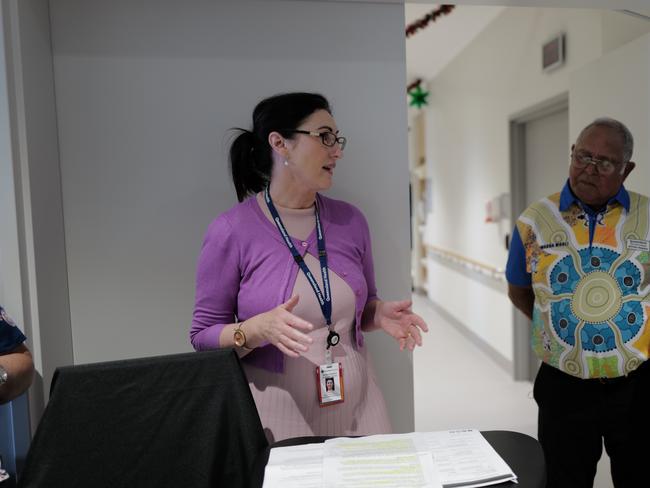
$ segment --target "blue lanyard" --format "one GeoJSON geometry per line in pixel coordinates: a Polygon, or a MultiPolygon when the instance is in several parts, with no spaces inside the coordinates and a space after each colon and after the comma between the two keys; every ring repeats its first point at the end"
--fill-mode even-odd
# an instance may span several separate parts
{"type": "MultiPolygon", "coordinates": [[[[271,199],[269,188],[267,185],[264,195],[266,203],[275,223],[292,255],[297,264],[305,275],[317,298],[322,312],[331,334],[332,332],[331,327],[332,323],[331,319],[332,311],[331,294],[324,236],[320,220],[317,200],[315,203],[315,212],[317,236],[317,242],[319,258],[324,288],[324,296],[314,277],[295,247],[271,199]]],[[[331,344],[328,338],[328,345],[336,345],[337,341],[331,344]]]]}

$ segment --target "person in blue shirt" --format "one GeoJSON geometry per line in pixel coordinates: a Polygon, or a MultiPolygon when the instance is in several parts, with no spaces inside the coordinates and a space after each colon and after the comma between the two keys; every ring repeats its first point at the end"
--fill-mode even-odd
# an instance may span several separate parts
{"type": "Polygon", "coordinates": [[[7,403],[21,394],[30,386],[33,378],[34,370],[33,360],[30,351],[24,343],[26,339],[24,335],[0,305],[0,404],[7,403]]]}
{"type": "Polygon", "coordinates": [[[616,488],[650,486],[645,471],[650,433],[650,270],[650,198],[626,189],[623,184],[635,167],[632,157],[633,137],[625,125],[614,119],[600,117],[583,129],[571,149],[568,179],[561,191],[531,204],[517,220],[510,249],[506,272],[511,302],[532,321],[531,345],[541,363],[532,392],[539,408],[538,437],[544,451],[547,470],[547,486],[555,488],[592,488],[603,444],[610,458],[612,479],[616,488]]]}

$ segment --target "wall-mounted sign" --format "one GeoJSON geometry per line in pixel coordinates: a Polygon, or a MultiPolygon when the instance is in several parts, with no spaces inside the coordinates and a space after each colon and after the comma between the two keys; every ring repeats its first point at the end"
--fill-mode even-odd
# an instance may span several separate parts
{"type": "Polygon", "coordinates": [[[542,66],[544,71],[551,71],[563,65],[565,60],[565,34],[560,34],[543,44],[542,49],[542,66]]]}

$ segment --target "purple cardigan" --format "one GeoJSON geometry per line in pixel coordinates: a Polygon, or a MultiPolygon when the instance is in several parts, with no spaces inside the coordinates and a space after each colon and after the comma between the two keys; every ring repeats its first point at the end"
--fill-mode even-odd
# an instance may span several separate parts
{"type": "MultiPolygon", "coordinates": [[[[216,218],[208,228],[199,258],[196,282],[195,304],[190,335],[191,343],[196,350],[214,349],[220,347],[219,338],[224,325],[235,322],[235,316],[241,321],[270,310],[287,301],[293,289],[299,269],[274,224],[267,219],[254,197],[250,197],[216,218]]],[[[328,198],[317,194],[328,256],[328,267],[345,281],[355,293],[356,345],[362,348],[364,341],[360,328],[362,313],[367,303],[377,299],[370,235],[365,217],[356,207],[344,202],[328,198]]],[[[243,361],[274,372],[283,372],[284,356],[275,346],[269,344],[255,350],[244,357],[243,361]]],[[[303,256],[308,252],[318,258],[315,229],[304,243],[294,238],[295,246],[303,256]]]]}

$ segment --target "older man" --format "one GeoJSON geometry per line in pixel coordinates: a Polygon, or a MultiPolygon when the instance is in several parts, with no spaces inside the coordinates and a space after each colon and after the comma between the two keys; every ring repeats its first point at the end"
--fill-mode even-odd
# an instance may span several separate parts
{"type": "Polygon", "coordinates": [[[539,408],[538,435],[546,456],[549,488],[592,487],[603,442],[611,460],[612,477],[616,487],[649,486],[641,460],[647,456],[650,377],[650,235],[650,199],[626,190],[623,183],[636,165],[631,161],[634,139],[624,124],[612,119],[601,117],[583,129],[572,148],[568,181],[561,191],[535,203],[526,209],[516,222],[506,271],[511,302],[532,320],[532,347],[542,363],[535,381],[534,396],[539,408]]]}
{"type": "Polygon", "coordinates": [[[26,338],[9,317],[3,308],[0,305],[0,404],[8,402],[22,393],[30,386],[33,376],[34,369],[33,362],[30,352],[24,344],[26,338]]]}

